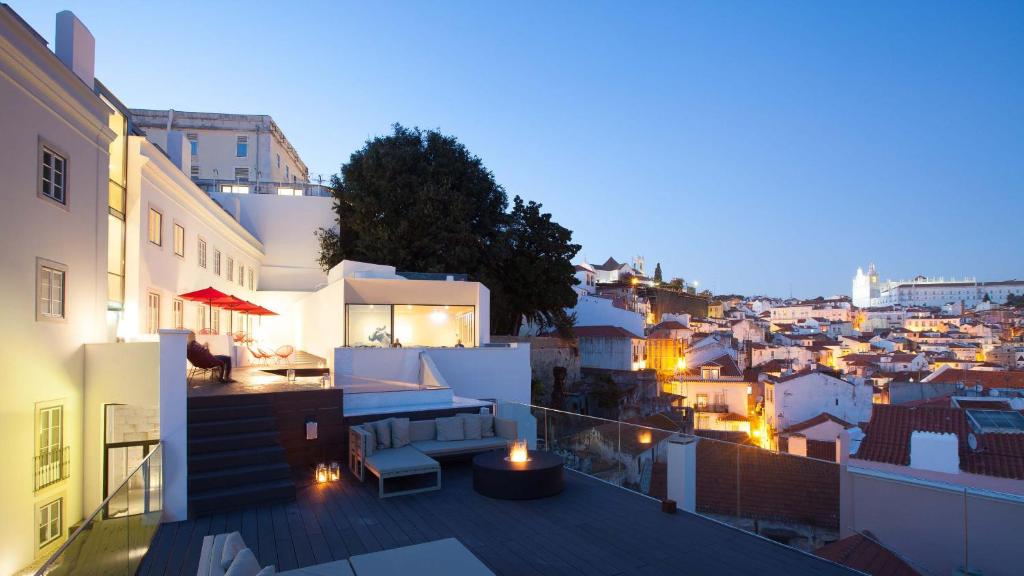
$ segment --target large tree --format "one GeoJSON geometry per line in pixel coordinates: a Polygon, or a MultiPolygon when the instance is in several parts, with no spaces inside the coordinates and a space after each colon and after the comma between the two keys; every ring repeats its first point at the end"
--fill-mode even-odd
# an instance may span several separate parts
{"type": "Polygon", "coordinates": [[[492,292],[491,325],[493,333],[514,334],[523,318],[565,330],[572,323],[563,310],[575,305],[573,258],[581,246],[571,243],[571,232],[553,221],[539,204],[515,197],[511,211],[506,193],[483,163],[452,136],[395,125],[391,134],[369,140],[331,180],[339,233],[329,230],[320,230],[320,262],[325,270],[346,259],[393,265],[400,270],[431,272],[463,272],[488,286],[492,292]]]}

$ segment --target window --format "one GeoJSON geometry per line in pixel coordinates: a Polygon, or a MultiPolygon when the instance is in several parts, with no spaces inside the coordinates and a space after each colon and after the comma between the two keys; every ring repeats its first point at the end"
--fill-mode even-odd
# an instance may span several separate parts
{"type": "Polygon", "coordinates": [[[234,194],[249,194],[249,186],[233,185],[221,185],[221,192],[225,193],[234,194]]]}
{"type": "Polygon", "coordinates": [[[236,142],[236,157],[247,157],[247,148],[248,150],[247,136],[238,136],[236,142]]]}
{"type": "Polygon", "coordinates": [[[62,513],[63,499],[59,498],[39,508],[39,522],[38,526],[39,548],[43,548],[57,540],[63,531],[62,518],[62,513]]]}
{"type": "Polygon", "coordinates": [[[197,242],[197,260],[200,267],[205,268],[207,267],[207,242],[203,238],[199,238],[197,242]]]}
{"type": "Polygon", "coordinates": [[[192,164],[190,168],[190,174],[191,178],[196,179],[200,178],[200,168],[197,164],[192,164]]]}
{"type": "Polygon", "coordinates": [[[212,333],[216,334],[220,334],[220,319],[221,311],[218,309],[213,309],[211,317],[212,322],[210,327],[212,333]]]}
{"type": "Polygon", "coordinates": [[[174,254],[184,259],[185,253],[185,229],[180,225],[174,222],[174,254]]]}
{"type": "Polygon", "coordinates": [[[233,281],[234,275],[234,262],[232,258],[228,257],[226,261],[226,265],[225,278],[229,281],[233,281]]]}
{"type": "Polygon", "coordinates": [[[67,205],[66,184],[67,162],[65,157],[47,145],[42,145],[40,155],[40,194],[45,197],[64,205],[67,205]]]}
{"type": "Polygon", "coordinates": [[[40,408],[38,414],[40,468],[54,464],[59,466],[61,461],[62,437],[63,412],[62,405],[40,408]]]}
{"type": "Polygon", "coordinates": [[[201,332],[207,328],[207,307],[202,305],[198,307],[197,330],[201,332]]]}
{"type": "Polygon", "coordinates": [[[214,253],[214,260],[213,264],[214,270],[213,270],[215,275],[220,276],[221,274],[221,251],[215,248],[214,253]]]}
{"type": "Polygon", "coordinates": [[[359,346],[387,347],[400,344],[407,347],[419,346],[430,347],[476,347],[475,326],[475,308],[471,306],[444,305],[380,304],[373,305],[359,304],[346,305],[346,346],[359,346]]]}
{"type": "Polygon", "coordinates": [[[173,299],[173,324],[176,329],[184,329],[184,302],[179,299],[173,299]]]}
{"type": "Polygon", "coordinates": [[[290,167],[286,165],[285,168],[285,179],[287,180],[290,176],[290,167]]]}
{"type": "Polygon", "coordinates": [[[37,263],[37,293],[38,299],[37,320],[61,320],[66,319],[66,267],[57,263],[39,259],[37,263]]]}
{"type": "Polygon", "coordinates": [[[147,333],[157,333],[160,327],[160,294],[150,292],[148,296],[147,317],[147,333]]]}
{"type": "Polygon", "coordinates": [[[281,163],[281,161],[280,154],[276,154],[276,165],[278,169],[280,169],[281,163]]]}
{"type": "Polygon", "coordinates": [[[190,133],[186,135],[190,145],[190,154],[195,157],[198,153],[198,135],[194,133],[190,133]]]}
{"type": "Polygon", "coordinates": [[[158,246],[162,245],[162,214],[158,211],[156,209],[150,208],[149,212],[148,233],[149,242],[158,246]]]}
{"type": "Polygon", "coordinates": [[[249,182],[249,177],[250,171],[248,167],[236,167],[234,170],[234,176],[236,181],[243,182],[249,182]]]}
{"type": "Polygon", "coordinates": [[[244,281],[246,269],[244,264],[240,264],[239,267],[238,278],[238,282],[240,286],[244,286],[244,281]]]}
{"type": "Polygon", "coordinates": [[[706,409],[708,405],[708,394],[704,393],[698,393],[696,403],[697,409],[706,409]]]}
{"type": "Polygon", "coordinates": [[[248,274],[248,286],[250,290],[254,290],[254,272],[252,268],[250,268],[248,274]]]}

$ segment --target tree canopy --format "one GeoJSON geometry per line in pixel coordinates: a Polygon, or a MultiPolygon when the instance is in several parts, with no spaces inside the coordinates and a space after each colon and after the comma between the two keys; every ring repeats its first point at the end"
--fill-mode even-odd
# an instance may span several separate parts
{"type": "Polygon", "coordinates": [[[491,330],[497,334],[515,333],[523,319],[569,332],[573,321],[563,311],[576,303],[574,268],[571,261],[581,247],[572,242],[572,232],[556,223],[540,204],[514,197],[510,211],[507,194],[479,159],[455,138],[433,130],[410,129],[395,123],[392,134],[371,139],[351,157],[331,183],[339,232],[320,229],[320,264],[325,270],[346,259],[391,265],[402,271],[464,273],[491,289],[491,330]]]}

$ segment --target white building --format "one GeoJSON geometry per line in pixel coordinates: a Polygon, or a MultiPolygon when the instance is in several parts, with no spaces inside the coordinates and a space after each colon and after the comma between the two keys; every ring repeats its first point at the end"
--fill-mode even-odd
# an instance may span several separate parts
{"type": "Polygon", "coordinates": [[[870,420],[873,389],[869,384],[850,382],[817,370],[812,370],[797,373],[765,381],[764,411],[766,424],[777,432],[783,432],[790,426],[807,420],[824,413],[829,414],[843,421],[856,424],[870,420]]]}
{"type": "Polygon", "coordinates": [[[640,370],[646,368],[647,351],[644,337],[619,327],[618,326],[577,326],[574,331],[579,343],[581,367],[629,371],[640,370]]]}
{"type": "Polygon", "coordinates": [[[910,280],[888,280],[880,283],[873,264],[866,275],[859,268],[852,284],[854,303],[857,307],[910,306],[941,307],[948,304],[960,303],[969,308],[973,308],[987,299],[991,302],[998,304],[1005,303],[1008,296],[1024,294],[1024,280],[1013,280],[980,282],[973,278],[950,278],[917,276],[910,280]]]}

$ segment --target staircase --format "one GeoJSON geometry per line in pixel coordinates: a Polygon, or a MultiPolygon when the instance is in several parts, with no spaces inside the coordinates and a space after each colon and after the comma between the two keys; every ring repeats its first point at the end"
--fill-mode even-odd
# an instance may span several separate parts
{"type": "Polygon", "coordinates": [[[290,359],[290,363],[296,365],[316,365],[320,362],[326,361],[322,358],[305,351],[300,350],[296,350],[290,359]]]}
{"type": "Polygon", "coordinates": [[[196,517],[260,503],[285,501],[295,499],[295,486],[278,435],[278,428],[270,401],[264,394],[197,397],[188,398],[188,489],[189,517],[196,517]]]}

